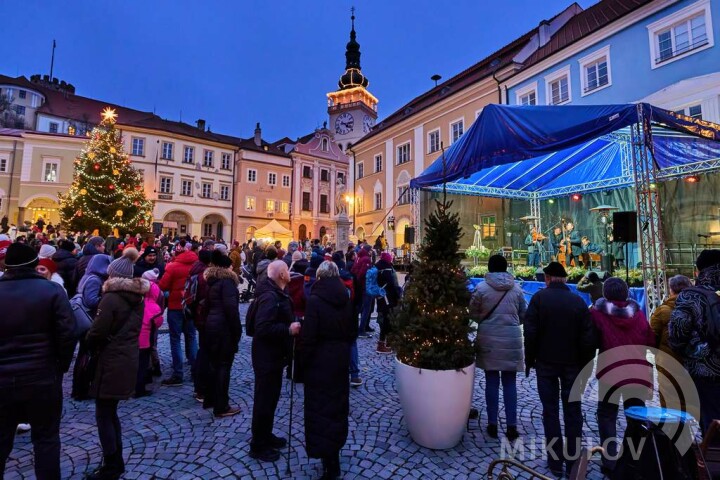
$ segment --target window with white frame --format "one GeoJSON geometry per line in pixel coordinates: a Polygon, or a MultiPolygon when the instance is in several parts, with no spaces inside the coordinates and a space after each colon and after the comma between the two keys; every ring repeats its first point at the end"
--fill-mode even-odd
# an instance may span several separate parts
{"type": "Polygon", "coordinates": [[[45,159],[43,163],[43,173],[42,182],[50,182],[54,183],[58,182],[59,176],[59,169],[60,159],[45,159]]]}
{"type": "Polygon", "coordinates": [[[380,210],[383,208],[382,205],[382,193],[377,191],[374,195],[375,203],[375,210],[380,210]]]}
{"type": "Polygon", "coordinates": [[[190,146],[185,146],[184,148],[183,163],[187,163],[190,164],[194,163],[194,147],[190,146]]]}
{"type": "Polygon", "coordinates": [[[283,202],[280,202],[280,212],[284,214],[288,214],[289,212],[289,202],[285,201],[281,201],[283,202]]]}
{"type": "Polygon", "coordinates": [[[283,175],[282,178],[282,187],[289,188],[290,186],[291,179],[290,175],[283,175]]]}
{"type": "Polygon", "coordinates": [[[450,128],[450,144],[454,143],[461,137],[464,132],[464,120],[461,120],[451,123],[450,128]]]}
{"type": "Polygon", "coordinates": [[[692,105],[685,108],[675,110],[675,114],[676,113],[683,115],[688,116],[694,119],[702,120],[702,108],[700,104],[695,104],[697,105],[692,105]]]}
{"type": "Polygon", "coordinates": [[[537,80],[521,88],[516,91],[516,104],[526,106],[532,106],[537,105],[537,80]]]}
{"type": "Polygon", "coordinates": [[[570,79],[570,70],[568,65],[566,67],[546,77],[546,97],[548,105],[560,105],[568,102],[571,100],[570,79]]]}
{"type": "Polygon", "coordinates": [[[267,184],[271,186],[276,186],[277,184],[277,174],[273,172],[268,172],[267,179],[267,184]]]}
{"type": "Polygon", "coordinates": [[[363,213],[364,211],[364,193],[362,190],[358,190],[358,192],[355,199],[355,211],[358,213],[363,213]]]}
{"type": "Polygon", "coordinates": [[[356,178],[359,179],[363,178],[364,176],[364,164],[361,162],[356,164],[357,173],[356,178]]]}
{"type": "Polygon", "coordinates": [[[398,146],[396,150],[397,152],[397,165],[406,163],[410,161],[410,142],[408,142],[398,146]]]}
{"type": "Polygon", "coordinates": [[[407,185],[397,186],[397,192],[398,204],[401,205],[410,204],[410,190],[407,185]]]}
{"type": "Polygon", "coordinates": [[[321,150],[324,151],[328,151],[329,149],[329,143],[327,138],[323,137],[321,143],[321,150]]]}
{"type": "Polygon", "coordinates": [[[229,200],[230,198],[230,186],[228,185],[221,185],[220,188],[220,199],[223,200],[229,200]]]}
{"type": "Polygon", "coordinates": [[[210,198],[212,195],[212,184],[207,182],[203,182],[202,185],[201,196],[204,198],[210,198]]]}
{"type": "Polygon", "coordinates": [[[169,142],[163,142],[162,145],[162,157],[160,158],[167,160],[172,160],[173,158],[173,144],[169,142]]]}
{"type": "Polygon", "coordinates": [[[37,108],[40,102],[40,96],[36,94],[31,94],[31,107],[33,108],[37,108]]]}
{"type": "Polygon", "coordinates": [[[186,179],[182,179],[181,182],[181,196],[192,196],[192,187],[193,183],[192,180],[186,179]]]}
{"type": "Polygon", "coordinates": [[[267,199],[266,202],[265,208],[266,212],[273,212],[275,209],[275,200],[271,199],[267,199]]]}
{"type": "Polygon", "coordinates": [[[256,209],[256,197],[252,196],[246,196],[245,199],[245,210],[250,211],[255,211],[256,209]]]}
{"type": "Polygon", "coordinates": [[[378,173],[382,171],[383,165],[383,161],[382,154],[378,154],[374,156],[374,173],[378,173]]]}
{"type": "Polygon", "coordinates": [[[257,170],[255,169],[247,169],[247,173],[246,177],[248,183],[256,183],[257,181],[257,170]]]}
{"type": "Polygon", "coordinates": [[[656,68],[670,62],[713,46],[714,42],[709,0],[701,0],[691,5],[648,25],[652,68],[656,68]]]}
{"type": "Polygon", "coordinates": [[[610,51],[610,47],[607,46],[579,60],[581,75],[582,96],[583,96],[611,85],[610,51]]]}
{"type": "Polygon", "coordinates": [[[436,152],[440,150],[440,131],[441,130],[437,129],[428,133],[428,153],[432,153],[436,152]]]}
{"type": "Polygon", "coordinates": [[[144,156],[144,146],[145,138],[133,137],[132,140],[132,155],[135,156],[144,156]]]}
{"type": "Polygon", "coordinates": [[[214,152],[211,150],[205,150],[204,153],[204,157],[203,166],[208,167],[213,167],[214,163],[214,152]]]}
{"type": "Polygon", "coordinates": [[[56,122],[50,122],[49,125],[49,133],[58,133],[59,129],[59,124],[56,122]]]}
{"type": "Polygon", "coordinates": [[[222,153],[221,156],[221,166],[220,168],[225,170],[229,170],[231,169],[230,164],[231,166],[231,154],[229,153],[222,153]]]}
{"type": "Polygon", "coordinates": [[[166,176],[161,176],[160,179],[160,193],[163,194],[168,194],[172,193],[172,177],[166,176]]]}
{"type": "Polygon", "coordinates": [[[3,156],[4,157],[0,157],[0,172],[7,172],[8,166],[8,158],[3,156]]]}

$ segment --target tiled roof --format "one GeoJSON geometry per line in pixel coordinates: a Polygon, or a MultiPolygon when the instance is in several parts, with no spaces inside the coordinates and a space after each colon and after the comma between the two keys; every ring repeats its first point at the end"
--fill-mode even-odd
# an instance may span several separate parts
{"type": "Polygon", "coordinates": [[[87,123],[95,125],[100,123],[102,110],[108,106],[115,109],[118,116],[119,123],[126,124],[136,121],[150,118],[156,116],[151,112],[146,112],[124,107],[114,104],[60,91],[49,89],[39,85],[34,88],[44,94],[46,98],[46,102],[36,110],[40,113],[87,123]]]}
{"type": "Polygon", "coordinates": [[[11,77],[0,74],[0,84],[8,84],[13,85],[31,90],[45,92],[40,87],[36,85],[29,81],[26,77],[22,76],[18,77],[11,77]]]}
{"type": "Polygon", "coordinates": [[[535,64],[581,39],[595,32],[639,8],[649,3],[653,0],[602,0],[580,12],[567,21],[552,37],[548,43],[541,47],[524,62],[524,67],[535,64]]]}

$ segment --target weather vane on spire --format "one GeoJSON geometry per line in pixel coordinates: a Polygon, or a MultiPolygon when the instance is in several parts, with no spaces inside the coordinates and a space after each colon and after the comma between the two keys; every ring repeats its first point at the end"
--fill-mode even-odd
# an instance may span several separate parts
{"type": "Polygon", "coordinates": [[[354,25],[355,15],[354,16],[355,11],[355,7],[353,5],[351,8],[351,15],[352,29],[354,29],[354,25]]]}

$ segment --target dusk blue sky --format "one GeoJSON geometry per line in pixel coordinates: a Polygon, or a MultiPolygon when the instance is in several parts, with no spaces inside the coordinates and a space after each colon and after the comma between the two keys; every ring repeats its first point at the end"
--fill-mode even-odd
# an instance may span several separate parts
{"type": "MultiPolygon", "coordinates": [[[[166,118],[191,123],[203,117],[215,132],[250,137],[257,121],[261,122],[264,138],[271,141],[287,135],[293,139],[314,130],[327,118],[326,92],[337,89],[337,81],[344,69],[344,53],[350,30],[350,7],[356,5],[356,29],[362,53],[362,69],[370,81],[369,89],[379,100],[379,118],[383,118],[434,85],[430,77],[436,73],[448,79],[572,4],[571,0],[510,0],[498,2],[483,0],[432,1],[428,0],[219,1],[147,0],[50,2],[42,0],[0,0],[0,11],[4,11],[3,39],[0,43],[0,73],[12,76],[49,73],[52,39],[57,41],[54,75],[75,85],[78,94],[152,112],[166,118]]],[[[585,9],[596,1],[582,0],[578,2],[585,9]]]]}

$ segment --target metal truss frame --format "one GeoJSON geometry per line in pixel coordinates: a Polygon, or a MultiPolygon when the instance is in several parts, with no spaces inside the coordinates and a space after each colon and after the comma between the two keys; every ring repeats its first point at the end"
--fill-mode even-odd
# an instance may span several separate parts
{"type": "Polygon", "coordinates": [[[667,288],[665,268],[664,246],[660,208],[659,194],[654,185],[658,178],[658,171],[654,160],[651,127],[649,120],[645,118],[642,104],[637,104],[638,122],[631,126],[631,148],[634,184],[638,217],[638,226],[644,284],[646,291],[646,305],[649,316],[661,304],[667,294],[667,288]]]}

